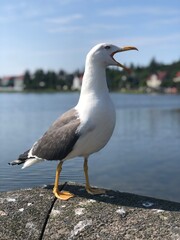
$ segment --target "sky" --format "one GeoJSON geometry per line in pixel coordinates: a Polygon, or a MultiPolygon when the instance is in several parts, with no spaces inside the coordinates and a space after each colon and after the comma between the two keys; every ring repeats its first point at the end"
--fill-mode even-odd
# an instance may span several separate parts
{"type": "Polygon", "coordinates": [[[90,0],[92,1],[78,0],[1,0],[0,9],[0,76],[19,75],[28,70],[32,73],[38,69],[58,71],[62,69],[68,72],[72,72],[78,69],[83,70],[86,55],[91,48],[98,43],[105,42],[114,44],[118,46],[134,46],[138,48],[139,52],[134,51],[126,52],[116,55],[116,59],[127,66],[131,64],[145,66],[154,58],[161,63],[171,63],[180,59],[180,0],[153,0],[149,1],[141,0],[90,0]]]}

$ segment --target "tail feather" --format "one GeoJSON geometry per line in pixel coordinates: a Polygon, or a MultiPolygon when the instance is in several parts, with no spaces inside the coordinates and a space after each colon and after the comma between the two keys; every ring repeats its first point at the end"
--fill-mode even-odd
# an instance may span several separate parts
{"type": "Polygon", "coordinates": [[[34,157],[30,158],[25,161],[23,166],[22,169],[29,167],[34,164],[39,162],[44,161],[44,159],[38,158],[32,158],[34,157]]]}
{"type": "Polygon", "coordinates": [[[10,165],[19,165],[25,163],[28,158],[28,154],[30,150],[25,151],[23,154],[20,155],[18,159],[13,161],[8,164],[10,165]]]}
{"type": "Polygon", "coordinates": [[[24,164],[22,168],[23,169],[32,165],[41,161],[44,161],[44,159],[39,158],[36,156],[29,156],[30,149],[28,150],[22,154],[20,155],[18,159],[13,161],[8,164],[11,165],[17,165],[24,164]]]}

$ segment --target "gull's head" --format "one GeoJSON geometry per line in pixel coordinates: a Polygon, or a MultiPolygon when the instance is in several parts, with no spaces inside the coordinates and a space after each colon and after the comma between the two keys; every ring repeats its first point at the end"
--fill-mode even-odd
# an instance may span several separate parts
{"type": "Polygon", "coordinates": [[[105,66],[103,67],[112,66],[119,66],[128,71],[130,70],[122,64],[115,60],[114,57],[115,54],[118,53],[131,50],[139,50],[135,47],[131,46],[122,47],[118,47],[114,45],[105,43],[101,43],[93,47],[89,52],[87,56],[87,60],[94,63],[95,64],[100,65],[98,64],[105,66]]]}

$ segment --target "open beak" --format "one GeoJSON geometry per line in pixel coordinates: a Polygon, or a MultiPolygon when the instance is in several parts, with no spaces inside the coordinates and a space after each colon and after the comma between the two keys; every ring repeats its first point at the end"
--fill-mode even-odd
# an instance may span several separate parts
{"type": "Polygon", "coordinates": [[[132,50],[137,50],[137,51],[139,50],[135,47],[131,46],[125,46],[127,47],[120,48],[120,49],[116,51],[111,54],[112,59],[117,63],[117,66],[119,66],[126,70],[129,74],[131,71],[130,69],[118,62],[114,59],[114,55],[119,52],[127,51],[132,50]]]}

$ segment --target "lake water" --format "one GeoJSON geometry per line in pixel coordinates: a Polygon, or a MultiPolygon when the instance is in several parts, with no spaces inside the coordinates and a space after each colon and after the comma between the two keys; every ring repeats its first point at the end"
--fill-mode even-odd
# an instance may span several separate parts
{"type": "MultiPolygon", "coordinates": [[[[180,99],[180,95],[133,95],[112,93],[111,96],[116,107],[117,117],[116,127],[113,135],[107,146],[99,152],[93,155],[89,159],[89,174],[91,184],[96,186],[161,198],[180,202],[180,99]]],[[[79,93],[28,94],[18,93],[10,94],[1,92],[0,97],[0,191],[4,191],[50,184],[54,183],[55,171],[58,162],[45,162],[34,165],[32,167],[22,170],[20,166],[13,167],[8,165],[8,162],[16,159],[18,155],[31,147],[34,142],[45,132],[50,124],[62,113],[75,105],[78,99],[79,93]]],[[[84,183],[83,166],[83,158],[77,158],[64,163],[60,181],[74,181],[80,183],[84,183]]]]}

